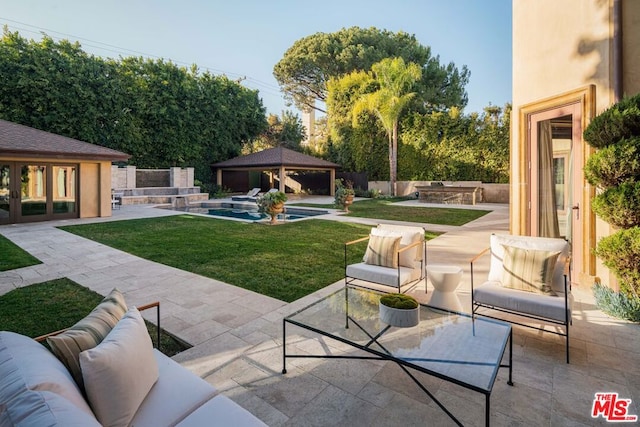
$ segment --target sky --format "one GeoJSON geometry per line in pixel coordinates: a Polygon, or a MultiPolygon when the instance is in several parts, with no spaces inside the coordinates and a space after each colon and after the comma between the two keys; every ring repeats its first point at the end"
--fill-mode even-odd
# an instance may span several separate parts
{"type": "Polygon", "coordinates": [[[500,106],[511,101],[511,0],[326,0],[319,2],[284,0],[152,0],[116,0],[97,2],[82,0],[0,0],[0,24],[28,39],[40,40],[43,32],[55,40],[66,39],[79,42],[87,53],[112,58],[138,56],[168,59],[181,66],[195,65],[216,75],[223,74],[232,79],[242,79],[243,86],[258,90],[268,113],[280,115],[283,110],[298,112],[293,106],[287,106],[273,74],[274,66],[297,40],[319,32],[330,33],[353,26],[368,27],[413,34],[420,43],[431,48],[432,55],[439,56],[441,64],[454,63],[459,69],[465,64],[471,72],[466,88],[469,100],[465,112],[481,112],[488,104],[500,106]]]}

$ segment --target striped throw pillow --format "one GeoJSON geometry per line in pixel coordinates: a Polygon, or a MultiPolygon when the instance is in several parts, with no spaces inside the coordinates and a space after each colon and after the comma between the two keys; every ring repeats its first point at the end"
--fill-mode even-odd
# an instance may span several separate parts
{"type": "Polygon", "coordinates": [[[525,291],[549,295],[556,295],[551,286],[554,269],[560,252],[529,249],[503,245],[504,249],[502,284],[505,287],[525,291]]]}
{"type": "Polygon", "coordinates": [[[66,331],[58,335],[47,338],[47,342],[53,352],[67,368],[80,388],[84,390],[83,378],[79,362],[79,354],[83,351],[96,347],[109,333],[127,311],[126,303],[122,294],[118,289],[113,289],[109,295],[85,317],[66,331]]]}
{"type": "Polygon", "coordinates": [[[401,236],[399,235],[387,235],[383,236],[371,234],[369,238],[368,246],[363,260],[366,264],[397,268],[398,266],[398,252],[401,236]]]}

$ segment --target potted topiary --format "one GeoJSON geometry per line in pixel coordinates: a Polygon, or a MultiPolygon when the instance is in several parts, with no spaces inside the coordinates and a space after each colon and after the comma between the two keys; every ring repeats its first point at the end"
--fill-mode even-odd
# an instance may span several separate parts
{"type": "Polygon", "coordinates": [[[397,293],[393,293],[382,296],[379,303],[379,313],[381,321],[389,325],[399,327],[409,327],[416,326],[419,322],[419,305],[415,298],[408,295],[397,293]]]}
{"type": "Polygon", "coordinates": [[[271,216],[270,224],[275,224],[277,215],[283,212],[284,208],[284,204],[287,200],[287,197],[285,193],[280,191],[270,191],[263,195],[257,197],[256,201],[258,206],[258,211],[261,213],[265,213],[271,216]]]}
{"type": "Polygon", "coordinates": [[[337,207],[343,210],[347,213],[349,213],[348,207],[353,203],[355,192],[353,188],[353,183],[350,181],[346,181],[344,184],[342,179],[338,179],[340,180],[336,180],[336,188],[334,202],[337,207]]]}

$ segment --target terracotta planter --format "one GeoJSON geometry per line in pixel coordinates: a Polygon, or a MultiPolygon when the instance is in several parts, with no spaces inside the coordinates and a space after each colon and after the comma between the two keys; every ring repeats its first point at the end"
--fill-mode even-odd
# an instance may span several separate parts
{"type": "Polygon", "coordinates": [[[353,203],[354,197],[354,195],[347,195],[344,202],[344,211],[347,213],[349,213],[349,206],[353,203]]]}
{"type": "Polygon", "coordinates": [[[278,204],[273,204],[267,211],[267,212],[271,217],[270,224],[274,224],[277,222],[276,219],[277,215],[283,212],[284,208],[284,203],[276,203],[278,204]]]}
{"type": "Polygon", "coordinates": [[[412,327],[417,325],[420,319],[419,316],[420,305],[414,309],[400,309],[389,307],[379,302],[379,313],[381,321],[389,325],[397,327],[412,327]]]}

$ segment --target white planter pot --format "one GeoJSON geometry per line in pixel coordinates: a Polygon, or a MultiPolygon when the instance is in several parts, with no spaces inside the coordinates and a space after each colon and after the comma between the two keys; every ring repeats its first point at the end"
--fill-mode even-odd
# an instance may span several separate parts
{"type": "Polygon", "coordinates": [[[411,327],[415,326],[419,323],[420,317],[419,319],[420,308],[419,306],[414,309],[399,309],[386,306],[379,302],[379,313],[381,321],[389,325],[397,327],[411,327]]]}

